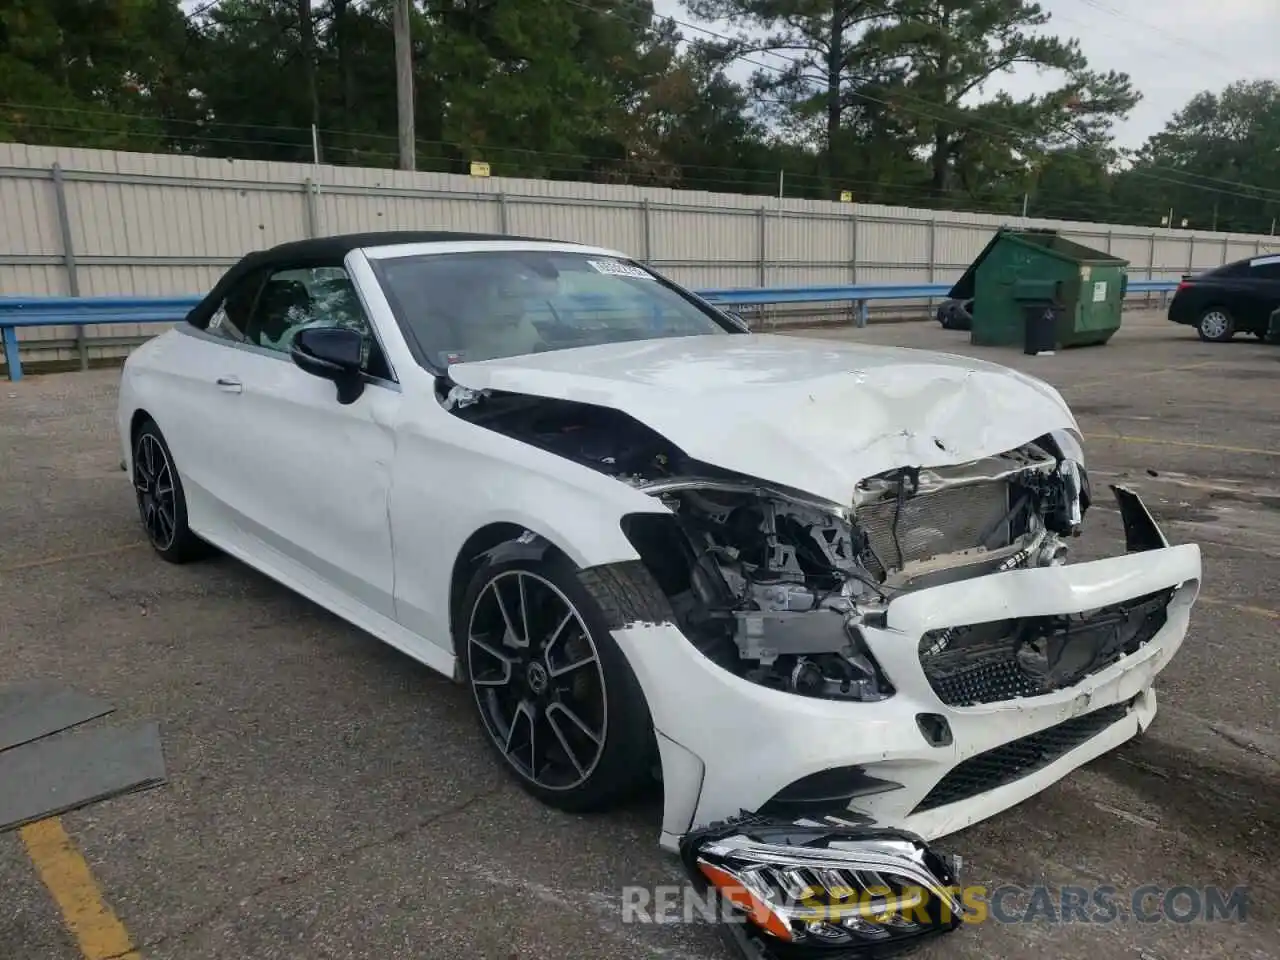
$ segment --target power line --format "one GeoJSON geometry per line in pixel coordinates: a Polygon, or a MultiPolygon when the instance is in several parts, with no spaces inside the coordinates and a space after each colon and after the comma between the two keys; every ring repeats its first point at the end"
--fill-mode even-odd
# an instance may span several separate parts
{"type": "MultiPolygon", "coordinates": [[[[267,146],[294,149],[309,148],[310,127],[243,123],[225,124],[241,128],[297,133],[297,139],[281,139],[252,136],[220,136],[210,131],[187,134],[176,134],[159,129],[169,122],[205,126],[201,121],[165,119],[142,114],[98,111],[81,108],[38,106],[0,102],[0,109],[51,110],[86,117],[115,120],[125,119],[141,121],[155,126],[155,130],[76,126],[63,123],[23,122],[25,128],[113,137],[119,136],[149,139],[164,139],[185,142],[267,146]]],[[[590,163],[634,165],[640,162],[633,159],[580,152],[541,150],[522,147],[487,145],[475,152],[499,162],[502,156],[512,154],[536,160],[555,159],[590,163]]],[[[734,167],[680,162],[680,171],[709,173],[717,176],[700,178],[706,180],[757,182],[766,177],[768,185],[773,183],[778,171],[776,167],[734,167]]],[[[878,190],[902,190],[920,196],[937,193],[944,200],[949,194],[933,187],[842,177],[841,183],[850,187],[866,187],[878,190]]],[[[317,133],[349,140],[396,141],[396,135],[318,127],[317,133]]],[[[388,157],[398,156],[394,150],[335,145],[326,140],[326,150],[355,154],[388,157]]],[[[787,180],[804,184],[823,185],[827,180],[825,175],[793,170],[787,172],[787,180]]],[[[457,142],[419,138],[416,145],[466,151],[468,146],[457,142]]],[[[552,168],[562,172],[575,171],[570,166],[552,168]]],[[[206,126],[216,127],[224,124],[216,122],[206,126]]]]}
{"type": "Polygon", "coordinates": [[[1221,50],[1212,50],[1173,32],[1169,31],[1160,25],[1135,18],[1099,0],[1081,0],[1086,6],[1122,20],[1126,20],[1145,30],[1157,32],[1162,34],[1174,42],[1197,52],[1200,56],[1209,58],[1209,63],[1217,63],[1223,54],[1221,50]]]}
{"type": "MultiPolygon", "coordinates": [[[[298,139],[274,139],[250,136],[218,136],[212,133],[177,134],[160,129],[166,121],[145,115],[112,113],[70,108],[52,108],[105,119],[139,119],[155,125],[154,130],[80,126],[65,124],[22,121],[23,128],[90,135],[108,138],[116,137],[198,143],[277,147],[295,150],[310,150],[310,141],[302,139],[301,134],[310,132],[310,128],[246,124],[240,125],[263,130],[293,131],[299,134],[298,139]]],[[[635,159],[576,152],[540,150],[528,148],[488,145],[477,152],[500,161],[493,155],[514,154],[533,160],[555,159],[609,165],[641,166],[644,162],[635,159]]],[[[680,163],[675,165],[682,171],[702,171],[717,174],[703,180],[758,182],[766,186],[775,182],[778,168],[747,168],[680,163]]],[[[342,146],[326,141],[326,151],[364,156],[398,157],[396,150],[356,146],[342,146]]],[[[397,141],[395,135],[331,129],[325,128],[317,132],[354,140],[397,141]]],[[[414,142],[419,146],[451,148],[464,153],[469,147],[454,141],[419,139],[414,142]]],[[[817,184],[826,182],[821,175],[792,171],[787,174],[789,180],[817,184]]],[[[894,189],[910,185],[882,184],[878,181],[848,180],[849,184],[894,189]]],[[[547,168],[564,173],[582,173],[577,167],[560,166],[547,168]]]]}
{"type": "MultiPolygon", "coordinates": [[[[1020,198],[946,193],[925,185],[842,179],[844,186],[866,185],[860,202],[892,208],[925,208],[1017,218],[1020,214],[1020,198]]],[[[627,160],[566,155],[578,160],[591,159],[615,165],[612,169],[627,175],[634,183],[690,189],[727,190],[749,194],[772,195],[777,171],[672,165],[678,173],[670,179],[627,160]],[[718,171],[705,176],[695,174],[696,169],[718,171]]],[[[198,145],[213,143],[281,148],[306,154],[310,146],[299,139],[279,140],[172,135],[153,131],[119,130],[35,123],[32,127],[73,134],[102,136],[127,144],[135,137],[151,149],[156,141],[198,145]]],[[[1132,223],[1134,210],[1108,201],[1054,200],[1032,211],[1036,218],[1098,223],[1132,223]]],[[[395,151],[359,146],[337,146],[329,143],[325,151],[336,159],[344,157],[351,163],[367,164],[374,158],[393,168],[398,155],[395,151]]],[[[553,179],[583,180],[585,175],[609,176],[610,169],[584,170],[581,166],[540,165],[538,174],[553,179]]],[[[787,178],[811,199],[822,199],[808,189],[828,184],[824,176],[791,172],[787,178]]],[[[438,162],[450,163],[449,158],[423,154],[428,170],[438,162]]],[[[534,156],[539,152],[520,148],[508,148],[512,151],[534,156]]],[[[395,139],[387,135],[377,135],[376,139],[395,139]]]]}
{"type": "MultiPolygon", "coordinates": [[[[848,187],[864,187],[869,202],[892,207],[922,207],[1014,216],[1020,203],[1013,197],[998,198],[948,193],[926,185],[843,178],[841,184],[848,187]]],[[[31,129],[149,142],[162,140],[185,144],[228,144],[238,146],[258,146],[308,152],[311,146],[301,139],[288,140],[247,137],[220,137],[209,135],[177,135],[160,131],[95,128],[62,124],[31,123],[31,129]]],[[[687,186],[753,186],[771,194],[777,170],[679,164],[677,182],[687,186]]],[[[1132,211],[1109,201],[1056,200],[1040,209],[1038,216],[1095,222],[1117,212],[1130,216],[1132,211]]],[[[621,165],[633,176],[644,173],[631,161],[610,157],[495,147],[485,154],[515,153],[538,159],[557,158],[621,165]]],[[[361,163],[375,157],[393,165],[399,154],[394,150],[360,146],[341,146],[327,142],[325,152],[337,157],[348,157],[361,163]]],[[[826,185],[826,176],[793,172],[788,174],[788,181],[801,188],[826,185]]],[[[585,171],[579,167],[544,165],[544,174],[580,178],[585,171]]],[[[418,140],[418,146],[457,146],[446,142],[418,140]]],[[[397,139],[392,135],[372,134],[367,138],[382,141],[397,139]]],[[[446,159],[427,155],[427,161],[446,159]]]]}
{"type": "MultiPolygon", "coordinates": [[[[21,121],[24,127],[107,135],[122,133],[198,142],[295,147],[310,146],[311,126],[177,118],[118,111],[95,110],[81,107],[46,106],[0,101],[0,110],[41,112],[48,111],[111,121],[134,120],[160,127],[177,124],[199,127],[201,132],[186,134],[139,130],[134,131],[21,121]],[[215,131],[221,127],[230,127],[252,131],[288,132],[298,134],[297,140],[270,139],[253,136],[220,136],[215,131]]],[[[604,163],[629,163],[628,158],[575,151],[559,151],[500,145],[470,145],[452,141],[417,138],[415,144],[463,151],[472,150],[489,158],[496,154],[515,154],[537,159],[548,158],[604,163]]],[[[397,141],[397,135],[366,131],[319,127],[315,131],[327,137],[393,142],[397,141]]],[[[777,167],[752,168],[682,163],[677,166],[691,170],[776,177],[777,167]]],[[[897,189],[900,185],[878,181],[842,178],[842,183],[853,186],[874,186],[886,189],[897,189]]],[[[826,183],[825,175],[788,170],[787,178],[826,183]]],[[[378,155],[396,156],[390,148],[384,151],[370,151],[378,155]]]]}
{"type": "MultiPolygon", "coordinates": [[[[1086,22],[1069,13],[1055,9],[1052,14],[1053,19],[1076,25],[1092,35],[1103,35],[1122,42],[1129,46],[1138,46],[1157,55],[1161,59],[1185,69],[1187,62],[1185,57],[1179,57],[1168,50],[1168,45],[1144,36],[1134,36],[1132,31],[1122,34],[1102,29],[1092,22],[1086,22]]],[[[1115,17],[1120,17],[1118,13],[1095,7],[1100,12],[1106,12],[1115,17]]],[[[1218,63],[1206,64],[1212,69],[1217,70],[1222,69],[1218,63]]],[[[1198,62],[1197,67],[1206,66],[1202,62],[1198,62]]],[[[1075,11],[1082,14],[1085,11],[1075,11]]],[[[1224,70],[1221,75],[1227,75],[1224,70]]]]}
{"type": "Polygon", "coordinates": [[[194,20],[202,16],[213,8],[219,5],[222,0],[206,0],[206,1],[184,15],[187,20],[194,20]]]}
{"type": "MultiPolygon", "coordinates": [[[[120,134],[155,137],[196,142],[229,143],[309,148],[311,127],[307,126],[212,120],[208,121],[60,106],[47,106],[0,102],[0,109],[37,112],[49,111],[105,120],[135,120],[161,127],[172,123],[199,127],[204,133],[176,134],[163,131],[126,130],[19,121],[25,127],[105,135],[120,134]],[[219,136],[210,131],[223,126],[255,131],[289,132],[298,134],[298,140],[266,139],[251,136],[219,136]]],[[[521,147],[494,145],[474,146],[451,141],[416,138],[415,144],[463,151],[472,150],[490,156],[496,153],[515,154],[539,159],[549,157],[603,163],[628,162],[628,158],[615,157],[581,152],[543,150],[521,147]]],[[[380,141],[398,141],[397,135],[366,131],[319,127],[315,131],[325,136],[380,141]]],[[[776,178],[777,168],[747,168],[679,163],[680,168],[697,170],[755,174],[776,178]]],[[[818,181],[825,180],[821,175],[792,172],[789,177],[818,181]]],[[[397,156],[393,150],[370,152],[387,156],[397,156]]],[[[854,180],[854,184],[873,184],[879,182],[854,180]]]]}
{"type": "MultiPolygon", "coordinates": [[[[1260,187],[1256,185],[1206,176],[1152,164],[1150,168],[1182,176],[1227,184],[1257,192],[1258,196],[1170,179],[1142,170],[1132,169],[1131,174],[1150,180],[1251,200],[1280,198],[1280,189],[1260,187]]],[[[953,118],[944,118],[932,113],[899,105],[857,90],[853,96],[939,122],[958,127],[984,125],[991,131],[998,131],[1006,143],[1010,143],[1009,132],[1017,138],[1017,146],[1025,148],[1032,135],[1011,125],[979,117],[970,117],[967,123],[953,118]]],[[[653,18],[667,21],[679,26],[695,30],[729,44],[738,43],[737,39],[716,31],[669,16],[652,12],[653,18]]],[[[784,76],[788,71],[744,56],[738,56],[741,61],[784,76]]],[[[805,61],[775,52],[771,55],[802,69],[805,65],[805,61]]],[[[564,2],[598,13],[603,12],[578,0],[564,0],[564,2]]],[[[926,100],[904,93],[896,95],[901,99],[930,104],[926,100]]],[[[646,29],[652,28],[633,18],[621,17],[629,22],[646,29]]],[[[619,0],[624,4],[638,10],[635,0],[619,0]]],[[[1067,132],[1058,128],[1059,133],[1067,132]]]]}
{"type": "MultiPolygon", "coordinates": [[[[1280,197],[1280,189],[1263,187],[1253,184],[1150,164],[1149,170],[1131,169],[1133,175],[1156,182],[1248,200],[1269,200],[1280,197]],[[1237,189],[1229,190],[1185,181],[1199,180],[1237,189]],[[1172,179],[1152,171],[1161,171],[1182,179],[1172,179]],[[1256,196],[1238,192],[1241,190],[1253,191],[1256,196]]],[[[1033,139],[1033,135],[1016,127],[986,118],[970,116],[966,122],[944,117],[932,112],[911,108],[861,91],[855,91],[855,97],[938,122],[960,127],[986,127],[987,131],[998,131],[1003,141],[1024,150],[1033,139]]],[[[637,0],[618,0],[619,5],[649,14],[651,18],[671,23],[686,29],[693,30],[725,43],[737,43],[737,39],[706,27],[671,16],[653,12],[651,8],[638,6],[637,0]]],[[[614,15],[643,29],[653,31],[652,25],[630,17],[621,16],[616,8],[609,10],[577,0],[564,1],[599,16],[614,15]]],[[[1081,0],[1096,9],[1127,19],[1142,26],[1151,26],[1105,6],[1098,0],[1081,0]]],[[[776,66],[739,55],[737,60],[785,76],[787,71],[776,66]]],[[[803,60],[774,52],[767,54],[801,69],[806,65],[803,60]]],[[[935,106],[929,101],[901,91],[895,98],[935,106]]],[[[749,97],[752,102],[785,105],[787,101],[775,98],[749,97]]],[[[207,0],[193,15],[207,11],[218,4],[220,0],[207,0]]],[[[1059,128],[1056,132],[1070,135],[1068,131],[1059,128]]]]}
{"type": "MultiPolygon", "coordinates": [[[[1220,183],[1256,191],[1261,195],[1274,194],[1280,198],[1280,189],[1260,187],[1256,185],[1198,174],[1152,164],[1152,168],[1178,175],[1220,183]]],[[[671,17],[655,13],[654,17],[671,21],[680,26],[694,29],[728,43],[736,43],[736,39],[715,31],[671,17]]],[[[979,122],[1002,132],[1011,131],[1020,139],[1029,138],[1030,134],[1015,127],[982,118],[974,118],[979,122]]],[[[931,113],[903,108],[907,112],[911,112],[937,122],[951,123],[958,126],[964,125],[951,120],[947,120],[931,113]]],[[[787,73],[774,66],[742,57],[742,61],[782,74],[787,73]]],[[[895,104],[864,93],[855,93],[855,95],[894,108],[895,104]]],[[[776,53],[772,55],[789,62],[798,67],[804,67],[804,62],[795,58],[776,53]]],[[[1204,189],[1247,199],[1260,199],[1252,196],[1204,187],[1204,189]]],[[[1171,183],[1178,183],[1178,181],[1164,181],[1159,177],[1144,171],[1134,170],[1135,175],[1171,183]]],[[[923,103],[929,102],[906,93],[899,95],[904,99],[912,100],[923,103]]],[[[621,1],[635,8],[635,0],[623,0],[621,1]]],[[[565,0],[578,6],[583,6],[578,0],[565,0]]],[[[1180,184],[1179,185],[1196,187],[1196,184],[1180,184]]],[[[1085,0],[1085,2],[1096,2],[1096,0],[1085,0]]],[[[642,25],[637,20],[630,21],[642,25]]]]}
{"type": "MultiPolygon", "coordinates": [[[[1156,182],[1250,200],[1280,199],[1280,189],[1267,187],[1149,163],[1149,170],[1131,169],[1133,175],[1156,182]],[[1161,176],[1152,170],[1179,177],[1237,188],[1228,190],[1161,176]],[[1257,196],[1238,192],[1241,190],[1253,191],[1257,196]]],[[[919,109],[912,109],[858,90],[855,97],[909,113],[937,122],[962,127],[986,126],[987,131],[998,131],[1003,141],[1024,149],[1033,138],[1033,134],[1013,126],[984,118],[971,116],[964,122],[919,109]],[[1009,133],[1018,139],[1012,142],[1009,133]]],[[[726,43],[738,43],[737,39],[703,26],[675,17],[654,12],[650,8],[638,6],[637,0],[618,0],[619,4],[648,14],[652,18],[668,22],[726,43]]],[[[1080,0],[1092,8],[1129,21],[1139,26],[1161,32],[1184,45],[1191,42],[1158,26],[1131,17],[1097,0],[1080,0]]],[[[575,0],[564,1],[596,15],[618,15],[617,9],[610,10],[575,0]]],[[[743,56],[736,56],[739,61],[785,76],[787,71],[776,66],[743,56]]],[[[807,64],[802,60],[772,51],[760,51],[802,69],[807,64]]],[[[895,98],[935,106],[932,102],[901,91],[895,98]]],[[[785,105],[788,101],[774,98],[748,97],[752,102],[785,105]]],[[[221,0],[208,0],[189,16],[195,16],[216,6],[221,0]]],[[[652,32],[652,26],[634,18],[618,16],[619,18],[652,32]]],[[[1068,133],[1060,128],[1055,132],[1068,133]]]]}
{"type": "MultiPolygon", "coordinates": [[[[192,125],[203,131],[226,127],[253,130],[289,131],[310,135],[311,127],[214,120],[203,120],[101,111],[67,107],[49,107],[12,103],[0,103],[0,108],[30,111],[57,111],[113,119],[131,118],[164,126],[171,124],[192,125]]],[[[195,143],[254,144],[297,150],[305,145],[301,141],[222,137],[212,135],[182,136],[169,133],[146,134],[27,123],[28,127],[103,135],[152,136],[195,143]]],[[[1169,169],[1178,176],[1195,177],[1256,191],[1265,196],[1253,196],[1162,177],[1143,171],[1133,171],[1137,175],[1188,189],[1197,189],[1255,201],[1275,199],[1264,194],[1280,194],[1279,190],[1169,169]]],[[[640,175],[642,162],[626,158],[593,156],[577,153],[532,150],[525,148],[485,146],[485,153],[519,154],[540,159],[551,157],[571,158],[575,162],[631,166],[634,175],[640,175]]],[[[778,170],[703,166],[681,163],[673,165],[681,171],[680,181],[693,181],[687,172],[712,170],[718,174],[715,178],[698,178],[720,183],[734,181],[758,185],[761,178],[775,176],[778,170]]],[[[949,201],[949,193],[929,187],[883,183],[879,181],[858,181],[841,178],[846,186],[869,186],[868,192],[883,196],[887,191],[905,190],[917,195],[939,193],[929,201],[935,205],[949,201]]],[[[623,15],[616,9],[608,11],[573,0],[565,1],[599,15],[614,15],[646,30],[653,30],[652,25],[623,15]]],[[[395,136],[369,132],[322,129],[318,132],[354,139],[395,140],[395,136]]],[[[660,14],[651,13],[653,19],[668,21],[728,42],[734,39],[713,30],[660,14]]],[[[830,182],[824,175],[791,171],[787,176],[794,182],[819,185],[830,182]]],[[[391,152],[352,147],[330,148],[354,156],[395,156],[391,152]]],[[[981,123],[1011,131],[1021,140],[1031,135],[1010,125],[975,117],[981,123]]],[[[414,140],[417,143],[466,151],[469,146],[450,142],[414,140]]],[[[785,73],[776,66],[743,57],[744,61],[768,70],[785,73]]],[[[771,55],[803,67],[803,61],[775,53],[771,55]]],[[[557,172],[580,174],[585,172],[568,167],[554,167],[557,172]]],[[[788,103],[782,99],[754,98],[757,102],[788,103]]],[[[892,106],[889,102],[863,93],[865,99],[892,106]]],[[[963,203],[983,202],[971,195],[958,200],[963,203]]],[[[217,0],[202,5],[198,13],[216,6],[217,0]]],[[[905,111],[938,118],[922,111],[902,107],[905,111]]],[[[623,4],[634,7],[634,0],[622,0],[623,4]]],[[[920,100],[907,94],[906,99],[920,100]]]]}

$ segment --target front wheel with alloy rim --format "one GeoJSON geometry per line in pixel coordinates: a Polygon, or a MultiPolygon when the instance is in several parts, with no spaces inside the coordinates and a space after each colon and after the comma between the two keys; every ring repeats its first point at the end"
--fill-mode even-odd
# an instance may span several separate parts
{"type": "Polygon", "coordinates": [[[490,745],[527,792],[554,808],[574,812],[602,810],[626,799],[652,778],[646,759],[653,739],[652,723],[639,683],[611,634],[603,611],[578,578],[576,567],[563,556],[552,555],[537,559],[483,562],[470,581],[458,620],[457,645],[465,678],[490,745]]]}
{"type": "Polygon", "coordinates": [[[168,446],[154,421],[146,420],[135,432],[133,440],[133,480],[140,519],[151,546],[164,559],[173,563],[182,563],[205,556],[210,549],[188,526],[185,496],[181,480],[168,446]]]}
{"type": "Polygon", "coordinates": [[[1200,339],[1211,342],[1224,342],[1230,340],[1234,334],[1234,322],[1228,311],[1220,307],[1211,307],[1203,312],[1197,324],[1197,329],[1200,339]]]}

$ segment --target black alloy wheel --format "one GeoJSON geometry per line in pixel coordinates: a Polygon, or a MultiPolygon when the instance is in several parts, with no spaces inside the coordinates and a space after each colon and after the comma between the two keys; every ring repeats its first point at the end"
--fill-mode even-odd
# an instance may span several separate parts
{"type": "Polygon", "coordinates": [[[154,421],[145,420],[134,434],[132,476],[139,515],[151,547],[164,559],[173,563],[182,563],[202,557],[211,552],[209,546],[189,529],[186,502],[182,482],[170,450],[154,421]]]}
{"type": "Polygon", "coordinates": [[[457,641],[464,673],[490,744],[527,791],[555,808],[579,812],[607,808],[651,778],[650,751],[654,733],[643,694],[626,658],[611,635],[603,612],[566,557],[484,564],[471,579],[457,641]]]}

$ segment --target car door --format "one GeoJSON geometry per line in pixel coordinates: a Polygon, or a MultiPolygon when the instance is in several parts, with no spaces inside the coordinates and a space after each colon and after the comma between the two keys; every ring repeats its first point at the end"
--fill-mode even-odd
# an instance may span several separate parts
{"type": "Polygon", "coordinates": [[[1253,332],[1261,334],[1265,333],[1271,313],[1280,307],[1280,255],[1272,255],[1253,259],[1250,264],[1250,304],[1247,317],[1237,318],[1237,322],[1243,327],[1253,332]]]}
{"type": "Polygon", "coordinates": [[[217,540],[223,539],[232,524],[243,473],[239,460],[241,451],[238,432],[240,379],[246,351],[248,321],[256,298],[266,276],[266,270],[249,274],[229,289],[223,301],[204,325],[180,324],[171,335],[156,342],[162,353],[150,367],[156,401],[151,412],[161,426],[182,478],[191,529],[217,540]]]}
{"type": "Polygon", "coordinates": [[[243,534],[267,549],[269,561],[340,602],[344,597],[388,618],[394,618],[392,553],[387,511],[396,419],[402,402],[399,386],[395,383],[354,287],[339,263],[275,269],[266,277],[250,318],[242,360],[227,376],[237,380],[237,469],[244,471],[236,502],[237,522],[243,534]],[[349,326],[366,335],[365,388],[355,403],[339,404],[334,383],[301,370],[292,360],[288,349],[297,331],[308,326],[349,326]]]}

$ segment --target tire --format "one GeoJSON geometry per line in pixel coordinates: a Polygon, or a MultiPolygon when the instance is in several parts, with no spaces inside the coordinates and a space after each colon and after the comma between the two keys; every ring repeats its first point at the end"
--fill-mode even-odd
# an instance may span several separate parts
{"type": "Polygon", "coordinates": [[[1214,306],[1204,310],[1198,319],[1196,327],[1199,337],[1206,342],[1225,342],[1231,340],[1235,333],[1234,321],[1229,311],[1222,307],[1214,306]]]}
{"type": "MultiPolygon", "coordinates": [[[[610,635],[610,616],[596,599],[599,589],[586,587],[574,563],[550,550],[540,558],[484,560],[470,579],[455,627],[455,642],[464,678],[485,737],[509,774],[531,795],[555,809],[577,813],[601,811],[624,802],[652,781],[652,763],[656,758],[654,729],[642,690],[624,654],[610,635]],[[495,592],[500,591],[503,608],[495,606],[495,592]]],[[[607,592],[601,595],[606,607],[612,605],[607,592]]]]}
{"type": "Polygon", "coordinates": [[[153,550],[162,558],[171,563],[180,564],[203,558],[212,552],[210,546],[189,530],[183,486],[171,452],[155,422],[147,418],[133,436],[133,479],[140,520],[153,550]]]}

